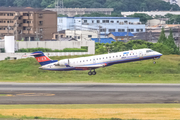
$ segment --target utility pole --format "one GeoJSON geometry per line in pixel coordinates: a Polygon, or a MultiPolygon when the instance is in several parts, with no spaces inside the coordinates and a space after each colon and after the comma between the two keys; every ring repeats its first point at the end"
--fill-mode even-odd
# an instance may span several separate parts
{"type": "Polygon", "coordinates": [[[17,28],[17,20],[16,22],[16,42],[18,39],[18,34],[17,31],[18,33],[17,28]]]}
{"type": "Polygon", "coordinates": [[[64,13],[63,9],[64,7],[63,0],[55,0],[55,8],[58,15],[58,11],[59,13],[61,9],[62,13],[63,15],[64,13]]]}
{"type": "Polygon", "coordinates": [[[100,29],[103,27],[99,26],[98,34],[99,44],[100,42],[100,29]]]}
{"type": "Polygon", "coordinates": [[[129,27],[127,27],[127,41],[129,41],[129,36],[128,38],[129,32],[129,27]]]}

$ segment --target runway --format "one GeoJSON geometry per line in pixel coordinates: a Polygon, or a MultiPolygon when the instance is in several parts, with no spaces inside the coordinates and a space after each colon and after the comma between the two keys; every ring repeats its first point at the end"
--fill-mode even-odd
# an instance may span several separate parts
{"type": "Polygon", "coordinates": [[[0,83],[0,104],[120,104],[149,103],[180,103],[180,84],[75,84],[43,83],[0,83]]]}

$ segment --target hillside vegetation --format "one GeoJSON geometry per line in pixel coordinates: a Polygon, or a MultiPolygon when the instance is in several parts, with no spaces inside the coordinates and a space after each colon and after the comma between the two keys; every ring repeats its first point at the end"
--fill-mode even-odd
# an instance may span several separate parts
{"type": "MultiPolygon", "coordinates": [[[[37,67],[40,67],[39,63],[33,58],[23,59],[11,61],[0,61],[0,82],[49,82],[66,83],[64,82],[71,83],[125,83],[180,83],[180,56],[178,55],[165,55],[160,58],[160,59],[156,61],[158,63],[154,64],[153,65],[153,60],[140,61],[136,62],[126,63],[114,65],[109,67],[101,68],[100,68],[96,70],[97,74],[96,76],[88,76],[88,71],[47,71],[41,70],[37,67]]],[[[58,60],[66,58],[72,58],[72,56],[69,56],[67,57],[51,57],[52,59],[56,59],[58,60]]],[[[81,57],[79,56],[73,56],[74,57],[81,57]]]]}
{"type": "MultiPolygon", "coordinates": [[[[162,0],[64,0],[64,7],[69,8],[114,8],[115,12],[117,13],[121,11],[149,11],[164,10],[169,11],[170,9],[173,10],[180,10],[179,6],[178,5],[174,5],[167,2],[165,2],[162,0]]],[[[56,0],[0,0],[0,6],[5,6],[10,7],[8,6],[26,7],[45,8],[48,7],[54,7],[54,1],[56,0]]]]}

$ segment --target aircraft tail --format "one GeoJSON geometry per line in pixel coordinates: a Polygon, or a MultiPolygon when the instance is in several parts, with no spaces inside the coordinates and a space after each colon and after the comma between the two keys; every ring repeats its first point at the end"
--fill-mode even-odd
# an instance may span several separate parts
{"type": "Polygon", "coordinates": [[[58,60],[52,60],[46,56],[45,56],[43,52],[39,51],[31,53],[31,56],[34,56],[41,66],[43,66],[51,63],[58,62],[58,60]]]}

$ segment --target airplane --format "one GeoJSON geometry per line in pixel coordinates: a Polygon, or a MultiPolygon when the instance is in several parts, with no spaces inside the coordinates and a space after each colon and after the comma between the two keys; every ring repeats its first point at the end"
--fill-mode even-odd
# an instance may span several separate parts
{"type": "Polygon", "coordinates": [[[132,50],[126,51],[106,54],[90,56],[86,57],[73,58],[69,59],[57,60],[52,60],[46,56],[45,56],[43,52],[39,51],[31,53],[30,56],[34,56],[39,63],[40,63],[41,67],[38,67],[43,70],[57,71],[61,71],[80,70],[90,70],[88,73],[88,75],[96,75],[96,73],[95,69],[99,68],[106,67],[116,64],[130,62],[145,60],[152,59],[155,61],[152,63],[156,64],[155,59],[158,59],[163,55],[160,53],[147,48],[145,48],[143,49],[132,50]]]}

